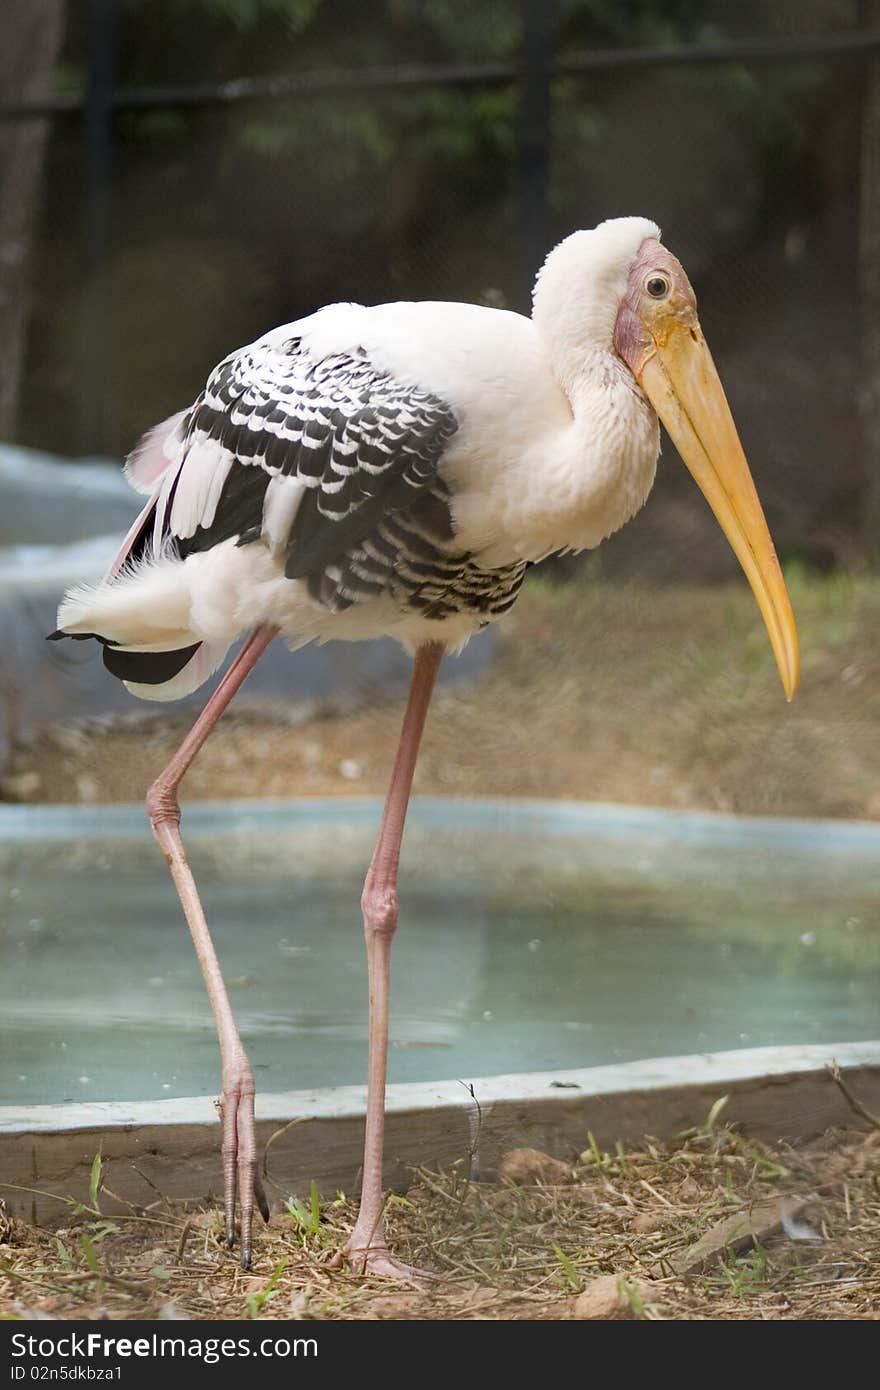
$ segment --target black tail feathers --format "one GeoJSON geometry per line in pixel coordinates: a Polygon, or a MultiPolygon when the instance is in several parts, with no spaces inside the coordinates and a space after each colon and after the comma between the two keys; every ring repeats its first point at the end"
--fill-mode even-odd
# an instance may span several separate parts
{"type": "Polygon", "coordinates": [[[47,640],[54,641],[69,637],[73,640],[96,640],[103,645],[103,662],[106,669],[119,680],[146,685],[161,685],[176,677],[200,648],[200,642],[178,650],[151,652],[130,651],[112,645],[98,634],[67,634],[59,629],[48,635],[47,640]]]}

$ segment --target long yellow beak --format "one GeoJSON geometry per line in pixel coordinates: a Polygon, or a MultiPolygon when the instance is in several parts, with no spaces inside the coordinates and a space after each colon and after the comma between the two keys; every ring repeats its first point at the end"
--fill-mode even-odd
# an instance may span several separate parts
{"type": "Polygon", "coordinates": [[[790,600],[763,512],[715,365],[700,329],[674,324],[641,368],[640,383],[709,504],[743,568],[763,616],[786,696],[790,701],[798,687],[800,664],[797,634],[790,600]]]}

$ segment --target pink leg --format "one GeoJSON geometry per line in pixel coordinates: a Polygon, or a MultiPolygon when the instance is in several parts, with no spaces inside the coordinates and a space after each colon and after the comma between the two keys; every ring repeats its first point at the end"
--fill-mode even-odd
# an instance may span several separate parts
{"type": "Polygon", "coordinates": [[[180,834],[179,785],[206,739],[251,670],[277,634],[277,628],[259,628],[249,637],[170,763],[148,791],[146,801],[153,832],[166,857],[179,896],[196,951],[216,1023],[222,1058],[222,1145],[227,1243],[233,1246],[237,1167],[241,1212],[241,1266],[250,1268],[254,1193],[266,1221],[270,1215],[256,1165],[253,1074],[238,1033],[221,970],[180,834]]]}
{"type": "Polygon", "coordinates": [[[387,1063],[391,943],[398,924],[397,878],[401,843],[413,776],[427,712],[444,649],[440,642],[423,645],[416,655],[408,703],[380,830],[361,899],[367,950],[370,998],[368,1095],[361,1203],[357,1223],[344,1252],[354,1267],[391,1278],[421,1281],[424,1277],[391,1256],[384,1233],[382,1192],[385,1092],[387,1063]]]}

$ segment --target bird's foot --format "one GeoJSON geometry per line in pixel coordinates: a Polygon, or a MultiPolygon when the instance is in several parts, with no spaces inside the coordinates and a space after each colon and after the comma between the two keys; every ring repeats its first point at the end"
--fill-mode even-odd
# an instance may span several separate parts
{"type": "Polygon", "coordinates": [[[232,1248],[235,1240],[236,1192],[239,1197],[241,1268],[247,1270],[251,1268],[253,1215],[255,1200],[265,1222],[269,1220],[269,1209],[257,1164],[254,1112],[255,1085],[249,1062],[243,1053],[224,1065],[222,1096],[217,1103],[222,1125],[222,1152],[224,1176],[224,1204],[227,1247],[232,1248]]]}
{"type": "Polygon", "coordinates": [[[424,1291],[441,1289],[443,1282],[439,1276],[410,1265],[392,1255],[383,1237],[377,1234],[360,1236],[356,1225],[355,1230],[343,1248],[331,1260],[331,1268],[341,1268],[346,1262],[356,1274],[364,1274],[408,1284],[424,1291]]]}

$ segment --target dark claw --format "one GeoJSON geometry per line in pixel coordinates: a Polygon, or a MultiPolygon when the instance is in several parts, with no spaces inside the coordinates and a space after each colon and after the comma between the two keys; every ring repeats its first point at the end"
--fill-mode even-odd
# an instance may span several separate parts
{"type": "Polygon", "coordinates": [[[240,1266],[243,1272],[250,1271],[252,1262],[252,1254],[250,1242],[242,1242],[240,1266]]]}
{"type": "Polygon", "coordinates": [[[268,1224],[270,1217],[270,1210],[261,1178],[258,1172],[254,1172],[253,1187],[255,1200],[264,1222],[268,1224]]]}

